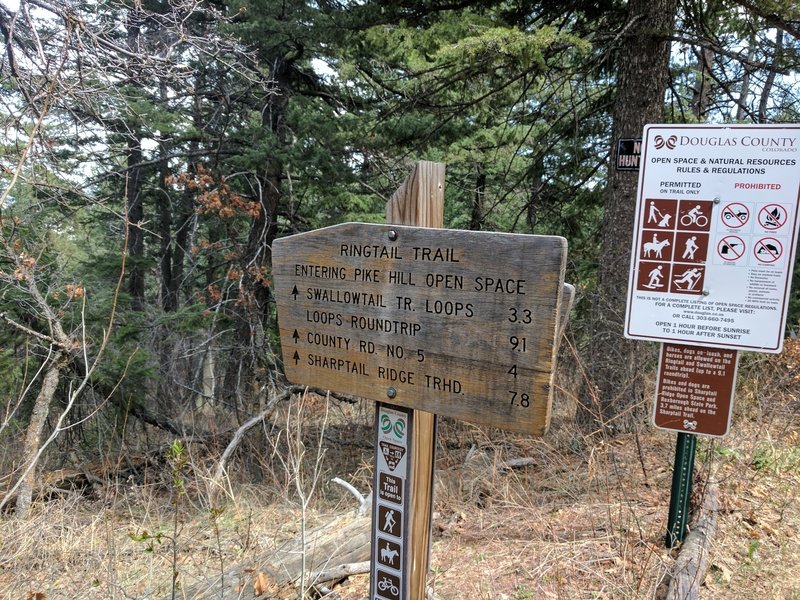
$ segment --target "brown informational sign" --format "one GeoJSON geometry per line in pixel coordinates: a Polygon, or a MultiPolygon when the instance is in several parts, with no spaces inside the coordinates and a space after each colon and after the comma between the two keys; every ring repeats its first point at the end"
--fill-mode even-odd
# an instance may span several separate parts
{"type": "Polygon", "coordinates": [[[290,381],[378,400],[510,430],[542,435],[549,423],[557,329],[561,304],[567,244],[562,237],[447,230],[372,224],[348,223],[280,239],[273,244],[273,277],[285,370],[290,381]]]}
{"type": "Polygon", "coordinates": [[[714,436],[724,436],[729,432],[738,359],[738,354],[736,350],[707,348],[663,343],[662,347],[653,418],[655,426],[667,430],[714,436]]]}

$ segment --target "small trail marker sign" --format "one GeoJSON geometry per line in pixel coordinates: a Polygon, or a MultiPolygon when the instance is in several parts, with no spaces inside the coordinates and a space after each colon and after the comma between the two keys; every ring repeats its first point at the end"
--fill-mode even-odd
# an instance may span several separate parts
{"type": "Polygon", "coordinates": [[[376,420],[378,446],[373,485],[376,492],[373,499],[371,581],[370,598],[374,600],[399,600],[408,596],[404,587],[407,581],[408,559],[406,544],[409,518],[409,450],[411,442],[413,411],[402,408],[393,408],[378,402],[376,420]]]}
{"type": "Polygon", "coordinates": [[[285,369],[288,380],[510,430],[542,435],[549,423],[556,342],[562,296],[567,245],[562,237],[478,232],[376,224],[348,223],[280,239],[273,244],[273,275],[285,369]]]}
{"type": "Polygon", "coordinates": [[[778,125],[647,125],[644,131],[625,327],[625,335],[630,338],[776,353],[781,351],[798,235],[800,191],[800,124],[778,125]]]}

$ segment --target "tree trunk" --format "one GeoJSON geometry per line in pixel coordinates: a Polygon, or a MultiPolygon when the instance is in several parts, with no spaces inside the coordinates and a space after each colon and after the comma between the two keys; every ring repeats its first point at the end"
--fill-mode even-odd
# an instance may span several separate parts
{"type": "Polygon", "coordinates": [[[26,433],[22,454],[24,466],[29,469],[18,489],[15,510],[15,517],[21,519],[27,518],[31,506],[33,490],[35,486],[36,470],[35,463],[41,440],[43,430],[49,413],[49,409],[60,379],[60,374],[64,364],[61,358],[55,358],[48,367],[45,373],[40,390],[35,401],[33,411],[26,433]]]}
{"type": "MultiPolygon", "coordinates": [[[[169,162],[169,155],[173,145],[172,138],[167,139],[165,131],[160,132],[161,140],[159,144],[159,170],[158,195],[156,202],[158,213],[158,230],[160,238],[160,292],[162,309],[166,312],[176,311],[178,307],[177,287],[173,275],[173,253],[174,249],[173,236],[173,212],[171,195],[167,181],[171,173],[169,162]]],[[[159,100],[165,104],[168,102],[168,91],[166,82],[162,79],[159,90],[159,100]]]]}
{"type": "Polygon", "coordinates": [[[768,123],[768,112],[769,100],[772,93],[776,76],[776,72],[780,67],[783,58],[784,38],[784,31],[778,28],[776,32],[775,49],[775,54],[762,90],[758,110],[758,123],[768,123]]]}
{"type": "MultiPolygon", "coordinates": [[[[743,64],[744,73],[742,79],[740,93],[737,102],[737,108],[735,116],[736,121],[742,121],[749,115],[748,106],[748,99],[750,92],[750,84],[753,68],[748,64],[743,64]]],[[[751,39],[751,47],[748,51],[747,56],[748,61],[752,60],[754,53],[752,49],[754,43],[751,39]]]]}
{"type": "Polygon", "coordinates": [[[600,428],[610,433],[632,430],[642,413],[644,364],[649,353],[643,351],[642,344],[623,338],[623,324],[630,260],[630,249],[638,176],[636,172],[614,170],[617,139],[629,137],[641,137],[644,125],[662,120],[667,82],[670,44],[667,37],[673,32],[678,0],[630,0],[628,4],[628,35],[624,37],[619,52],[618,63],[617,98],[614,106],[611,144],[613,149],[609,167],[600,253],[597,272],[597,291],[592,300],[592,337],[590,341],[587,370],[589,375],[588,389],[578,414],[578,422],[592,429],[600,428]]]}
{"type": "MultiPolygon", "coordinates": [[[[125,191],[128,244],[127,251],[130,258],[128,265],[128,290],[131,297],[131,305],[134,310],[144,310],[145,305],[144,259],[144,214],[141,175],[142,150],[141,137],[136,124],[130,122],[124,134],[127,146],[126,153],[126,166],[125,191]]],[[[139,51],[141,31],[138,23],[140,18],[138,11],[132,11],[127,29],[127,48],[133,52],[139,51]]],[[[134,69],[128,69],[128,75],[135,81],[134,69]]]]}
{"type": "Polygon", "coordinates": [[[259,215],[251,221],[247,244],[242,259],[242,282],[237,300],[240,318],[237,330],[238,337],[241,344],[239,360],[230,361],[225,376],[224,395],[227,401],[248,412],[261,409],[265,396],[258,391],[272,353],[267,345],[269,337],[267,333],[270,321],[270,290],[263,276],[271,266],[271,246],[277,235],[277,225],[280,203],[284,196],[283,187],[286,165],[280,155],[288,143],[286,118],[291,91],[289,76],[292,64],[282,57],[271,57],[272,75],[275,85],[274,90],[267,99],[267,106],[262,112],[262,125],[273,137],[277,151],[265,160],[265,170],[258,173],[260,194],[258,199],[260,206],[259,215]],[[256,396],[256,402],[252,402],[252,396],[256,396]]]}
{"type": "Polygon", "coordinates": [[[477,167],[476,190],[475,188],[474,202],[472,207],[469,228],[470,230],[479,231],[482,229],[483,219],[483,210],[487,178],[485,170],[482,164],[478,164],[477,167]]]}
{"type": "Polygon", "coordinates": [[[709,99],[711,94],[713,79],[712,70],[714,55],[713,50],[706,48],[702,48],[697,51],[698,63],[698,69],[692,105],[693,112],[699,119],[703,118],[708,110],[709,99]]]}

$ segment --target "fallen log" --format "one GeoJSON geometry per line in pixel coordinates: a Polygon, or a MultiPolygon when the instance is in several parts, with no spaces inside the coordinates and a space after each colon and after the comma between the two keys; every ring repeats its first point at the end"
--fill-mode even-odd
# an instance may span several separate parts
{"type": "Polygon", "coordinates": [[[357,509],[343,514],[295,539],[289,541],[265,555],[256,564],[238,565],[228,569],[221,575],[185,588],[184,597],[194,600],[239,600],[243,598],[298,598],[298,587],[302,580],[306,588],[329,589],[336,583],[352,575],[368,572],[369,568],[371,529],[371,518],[370,501],[362,501],[357,509]],[[307,571],[303,578],[303,564],[307,571]]]}
{"type": "Polygon", "coordinates": [[[666,600],[695,600],[699,597],[700,589],[706,574],[708,566],[709,547],[715,535],[717,522],[717,514],[719,509],[718,488],[714,480],[709,480],[706,486],[702,504],[695,525],[682,544],[672,569],[670,581],[667,592],[666,600]]]}
{"type": "Polygon", "coordinates": [[[299,539],[287,543],[275,551],[262,566],[262,570],[268,573],[279,586],[300,584],[303,562],[312,574],[316,574],[317,578],[306,577],[307,585],[313,585],[333,580],[321,578],[341,565],[368,561],[370,557],[371,512],[367,510],[359,514],[358,512],[341,515],[330,522],[307,533],[305,544],[299,539]]]}

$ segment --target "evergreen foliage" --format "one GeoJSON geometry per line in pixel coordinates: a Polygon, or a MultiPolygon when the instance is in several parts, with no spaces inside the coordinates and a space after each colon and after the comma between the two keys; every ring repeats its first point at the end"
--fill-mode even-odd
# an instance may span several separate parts
{"type": "MultiPolygon", "coordinates": [[[[0,312],[16,325],[0,329],[0,416],[0,436],[13,437],[24,429],[26,411],[37,391],[36,375],[48,359],[52,322],[58,322],[76,344],[66,373],[75,382],[99,353],[106,330],[112,334],[75,422],[96,408],[95,420],[126,424],[130,417],[174,433],[208,434],[215,428],[227,430],[263,405],[270,389],[282,383],[270,283],[270,246],[275,237],[351,220],[381,222],[384,205],[417,159],[447,163],[446,226],[457,228],[559,234],[570,240],[569,278],[580,290],[573,330],[580,352],[593,327],[583,300],[595,292],[611,130],[622,41],[649,24],[627,21],[627,4],[618,0],[539,3],[428,0],[392,2],[216,1],[200,4],[172,0],[89,4],[22,0],[19,10],[0,0],[0,99],[4,137],[0,146],[0,312]]],[[[797,122],[800,38],[795,3],[778,1],[686,0],[680,4],[672,43],[670,85],[664,113],[673,121],[797,122]]],[[[789,322],[797,328],[800,308],[795,291],[789,322]]]]}

